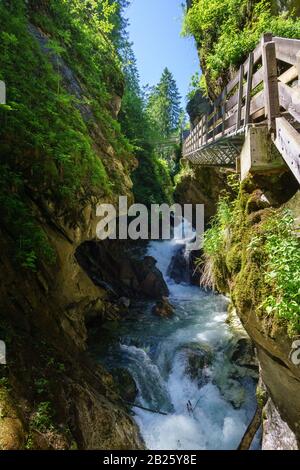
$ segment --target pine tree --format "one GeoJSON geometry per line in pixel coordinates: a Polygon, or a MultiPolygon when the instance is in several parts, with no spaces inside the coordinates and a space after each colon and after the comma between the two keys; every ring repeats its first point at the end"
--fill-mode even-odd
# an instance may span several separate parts
{"type": "Polygon", "coordinates": [[[148,99],[148,106],[147,108],[149,116],[156,128],[158,133],[164,138],[170,137],[174,132],[178,131],[180,123],[180,119],[182,112],[180,105],[181,98],[177,86],[176,82],[171,72],[166,67],[163,72],[160,80],[157,86],[154,87],[150,92],[148,99]]]}

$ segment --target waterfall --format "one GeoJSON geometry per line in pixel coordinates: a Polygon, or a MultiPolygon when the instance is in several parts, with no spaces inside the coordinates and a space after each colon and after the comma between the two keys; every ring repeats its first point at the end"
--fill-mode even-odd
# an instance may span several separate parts
{"type": "MultiPolygon", "coordinates": [[[[255,380],[244,370],[231,363],[229,353],[232,337],[232,333],[225,321],[228,301],[225,297],[204,291],[197,287],[185,283],[177,284],[168,276],[168,268],[172,257],[182,242],[176,239],[176,231],[181,229],[180,225],[174,229],[175,238],[169,241],[157,241],[149,243],[148,254],[157,260],[157,266],[164,275],[170,291],[170,301],[175,309],[175,316],[170,319],[157,318],[151,312],[152,302],[144,302],[143,311],[138,319],[122,326],[121,334],[105,362],[110,367],[127,367],[136,383],[139,392],[136,403],[149,408],[167,412],[167,416],[153,413],[134,407],[134,417],[139,427],[147,448],[165,450],[236,449],[246,429],[254,414],[256,406],[255,393],[255,380]]],[[[189,242],[194,238],[193,228],[184,220],[185,243],[187,251],[189,242]]],[[[258,447],[258,439],[253,445],[258,447]]]]}

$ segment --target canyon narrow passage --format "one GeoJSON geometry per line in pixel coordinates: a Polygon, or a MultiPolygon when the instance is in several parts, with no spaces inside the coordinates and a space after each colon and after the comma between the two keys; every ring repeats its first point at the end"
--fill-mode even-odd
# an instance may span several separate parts
{"type": "MultiPolygon", "coordinates": [[[[250,364],[245,363],[237,352],[245,339],[240,339],[226,322],[228,301],[225,297],[202,290],[185,282],[175,283],[169,276],[169,266],[173,257],[183,245],[174,239],[170,241],[151,242],[148,247],[148,254],[157,260],[157,265],[166,279],[170,292],[170,301],[176,311],[171,318],[163,319],[152,314],[153,302],[143,302],[139,304],[134,318],[123,322],[112,336],[112,340],[108,349],[99,352],[101,339],[96,340],[92,347],[92,353],[111,371],[127,369],[135,381],[138,390],[135,403],[143,407],[164,412],[166,415],[151,412],[135,407],[131,409],[148,449],[236,449],[256,409],[255,389],[256,385],[256,373],[250,364]]],[[[194,233],[186,223],[186,251],[194,233]]],[[[251,446],[258,449],[259,443],[258,437],[251,446]]],[[[182,278],[187,278],[183,271],[182,278]]]]}

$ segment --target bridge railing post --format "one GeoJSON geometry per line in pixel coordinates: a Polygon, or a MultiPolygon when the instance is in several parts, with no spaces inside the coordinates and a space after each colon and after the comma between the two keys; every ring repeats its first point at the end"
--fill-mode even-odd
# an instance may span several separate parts
{"type": "Polygon", "coordinates": [[[205,118],[205,142],[207,145],[208,139],[208,113],[206,113],[205,118]]]}
{"type": "Polygon", "coordinates": [[[267,117],[269,130],[276,131],[276,118],[280,116],[279,92],[278,83],[276,49],[275,42],[271,40],[273,39],[272,35],[268,33],[263,36],[262,41],[262,59],[264,78],[265,113],[267,117]]]}
{"type": "Polygon", "coordinates": [[[238,98],[238,102],[237,117],[236,131],[237,131],[241,128],[242,124],[242,113],[243,97],[243,93],[244,85],[243,87],[244,73],[244,66],[243,63],[240,67],[239,76],[238,98]]]}
{"type": "Polygon", "coordinates": [[[227,86],[225,86],[222,96],[221,110],[222,120],[222,136],[224,136],[225,132],[225,126],[226,112],[226,108],[227,90],[227,86]]]}
{"type": "Polygon", "coordinates": [[[248,125],[250,121],[250,114],[251,98],[252,84],[253,74],[253,70],[254,58],[253,53],[252,51],[249,55],[248,61],[247,80],[246,100],[245,105],[245,113],[244,126],[248,125]]]}

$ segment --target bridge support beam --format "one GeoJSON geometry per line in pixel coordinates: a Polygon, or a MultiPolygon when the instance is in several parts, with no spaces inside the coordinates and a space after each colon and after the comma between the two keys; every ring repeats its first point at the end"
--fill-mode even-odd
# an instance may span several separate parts
{"type": "Polygon", "coordinates": [[[246,133],[245,140],[239,159],[239,165],[241,173],[241,180],[243,180],[247,177],[249,173],[261,173],[283,171],[287,169],[287,167],[276,148],[269,134],[267,126],[257,127],[252,127],[248,126],[246,133]]]}

